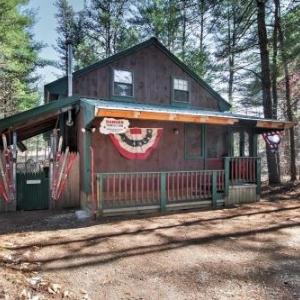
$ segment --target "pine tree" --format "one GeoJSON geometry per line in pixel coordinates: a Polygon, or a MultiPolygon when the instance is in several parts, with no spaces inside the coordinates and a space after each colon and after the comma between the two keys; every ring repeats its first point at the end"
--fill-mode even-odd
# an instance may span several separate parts
{"type": "MultiPolygon", "coordinates": [[[[257,23],[259,43],[260,50],[261,64],[261,80],[263,100],[263,106],[264,114],[265,118],[272,119],[273,113],[271,91],[271,78],[269,57],[268,40],[266,25],[265,4],[265,0],[256,0],[257,6],[257,23]]],[[[278,167],[279,162],[276,160],[276,156],[266,145],[267,149],[267,161],[268,165],[269,181],[271,184],[275,184],[280,183],[280,175],[278,167]]]]}
{"type": "Polygon", "coordinates": [[[0,108],[1,116],[5,117],[18,111],[27,109],[37,104],[39,100],[36,84],[37,79],[33,74],[37,66],[42,64],[38,57],[38,53],[42,45],[34,41],[31,32],[31,28],[34,23],[34,17],[32,13],[20,10],[29,2],[24,0],[0,0],[0,108]]]}
{"type": "Polygon", "coordinates": [[[57,15],[56,13],[57,24],[58,24],[56,29],[58,34],[57,43],[56,49],[60,56],[60,60],[58,63],[58,67],[65,71],[67,74],[67,60],[68,62],[67,53],[67,43],[71,43],[75,49],[79,41],[78,40],[78,33],[76,29],[75,13],[72,7],[67,0],[57,0],[55,4],[57,8],[57,15]]]}
{"type": "MultiPolygon", "coordinates": [[[[280,0],[274,0],[275,7],[278,11],[277,24],[278,32],[278,36],[283,67],[284,73],[285,88],[286,112],[287,117],[289,121],[294,121],[294,117],[292,101],[291,96],[290,77],[289,70],[287,53],[286,48],[286,40],[284,35],[284,31],[282,27],[281,20],[281,13],[280,0]]],[[[295,138],[294,127],[289,129],[290,151],[290,169],[291,181],[295,181],[297,179],[296,162],[295,142],[295,138]]]]}
{"type": "Polygon", "coordinates": [[[245,66],[247,66],[248,58],[246,59],[247,52],[254,47],[256,41],[253,37],[251,30],[255,19],[255,7],[252,1],[246,0],[227,0],[216,3],[212,11],[213,15],[212,21],[215,45],[215,56],[217,60],[217,64],[219,71],[224,75],[223,80],[226,80],[227,84],[226,90],[228,101],[233,105],[234,91],[238,89],[236,77],[241,76],[242,72],[245,72],[245,66]]]}
{"type": "Polygon", "coordinates": [[[131,23],[137,27],[141,33],[142,37],[147,38],[153,36],[158,38],[170,51],[175,52],[177,49],[177,44],[180,33],[179,29],[180,21],[182,18],[180,11],[180,8],[176,0],[144,0],[137,3],[136,6],[137,13],[136,17],[131,19],[131,23]]]}
{"type": "Polygon", "coordinates": [[[127,26],[125,16],[129,9],[128,4],[128,0],[90,0],[86,7],[86,13],[85,33],[89,38],[95,49],[100,57],[107,57],[122,49],[122,45],[129,46],[126,42],[135,36],[131,34],[127,26]]]}

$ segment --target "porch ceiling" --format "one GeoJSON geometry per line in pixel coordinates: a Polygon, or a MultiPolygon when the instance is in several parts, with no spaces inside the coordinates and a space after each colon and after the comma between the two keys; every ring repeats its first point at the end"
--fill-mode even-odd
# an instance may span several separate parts
{"type": "MultiPolygon", "coordinates": [[[[64,113],[69,110],[74,108],[79,102],[79,98],[71,98],[52,102],[11,116],[0,120],[0,134],[6,134],[9,138],[11,134],[14,130],[17,134],[18,143],[29,138],[46,132],[50,130],[55,128],[57,124],[57,119],[60,114],[64,113]]],[[[8,138],[9,145],[12,139],[8,138]]]]}
{"type": "Polygon", "coordinates": [[[180,108],[136,103],[116,102],[108,100],[82,99],[84,101],[95,106],[95,117],[111,117],[131,119],[168,121],[207,124],[239,126],[247,126],[255,129],[259,132],[274,130],[282,130],[293,127],[297,123],[292,122],[267,119],[244,115],[229,113],[231,112],[221,112],[202,110],[195,108],[180,108]]]}

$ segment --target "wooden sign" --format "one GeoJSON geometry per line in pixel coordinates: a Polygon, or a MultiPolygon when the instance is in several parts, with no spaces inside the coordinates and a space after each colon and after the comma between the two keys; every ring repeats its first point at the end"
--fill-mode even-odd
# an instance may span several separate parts
{"type": "Polygon", "coordinates": [[[127,132],[129,127],[129,121],[124,119],[105,118],[104,118],[101,123],[100,126],[100,130],[99,128],[100,133],[105,134],[121,134],[127,132]]]}

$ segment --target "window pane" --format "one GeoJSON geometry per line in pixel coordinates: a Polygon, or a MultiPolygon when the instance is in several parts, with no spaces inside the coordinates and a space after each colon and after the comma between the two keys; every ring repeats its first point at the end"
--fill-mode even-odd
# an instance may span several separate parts
{"type": "Polygon", "coordinates": [[[223,156],[228,156],[226,144],[226,135],[228,134],[225,126],[206,125],[206,137],[207,153],[207,157],[210,158],[219,158],[223,156]]]}
{"type": "Polygon", "coordinates": [[[189,93],[188,91],[174,90],[174,101],[181,102],[189,102],[189,93]]]}
{"type": "Polygon", "coordinates": [[[119,83],[115,82],[114,85],[114,96],[133,96],[133,92],[132,85],[130,84],[119,83]]]}
{"type": "Polygon", "coordinates": [[[200,157],[201,155],[201,126],[197,125],[190,125],[186,126],[185,134],[185,138],[186,150],[187,157],[200,157]]]}
{"type": "Polygon", "coordinates": [[[114,70],[114,82],[124,83],[128,84],[132,84],[132,73],[128,71],[118,70],[114,70]]]}
{"type": "Polygon", "coordinates": [[[177,90],[186,91],[188,91],[188,82],[187,80],[175,79],[174,80],[174,84],[173,88],[177,90]]]}

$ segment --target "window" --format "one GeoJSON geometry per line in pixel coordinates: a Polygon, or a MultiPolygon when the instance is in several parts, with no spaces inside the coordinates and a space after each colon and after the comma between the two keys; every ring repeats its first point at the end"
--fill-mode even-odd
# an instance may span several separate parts
{"type": "Polygon", "coordinates": [[[203,149],[204,145],[204,140],[203,142],[204,135],[203,133],[204,127],[200,125],[192,124],[190,124],[185,126],[185,155],[187,159],[191,159],[202,158],[204,153],[203,149]]]}
{"type": "Polygon", "coordinates": [[[206,125],[206,136],[205,134],[206,140],[205,139],[206,147],[206,158],[219,158],[225,156],[227,155],[224,155],[228,152],[227,149],[226,144],[227,128],[224,126],[210,125],[206,125]]]}
{"type": "Polygon", "coordinates": [[[187,80],[180,79],[174,78],[173,81],[173,101],[175,102],[188,103],[189,101],[189,84],[187,80]]]}
{"type": "Polygon", "coordinates": [[[122,96],[129,97],[133,97],[133,77],[132,72],[128,71],[120,70],[114,70],[113,75],[113,96],[119,96],[124,97],[122,96]]]}

